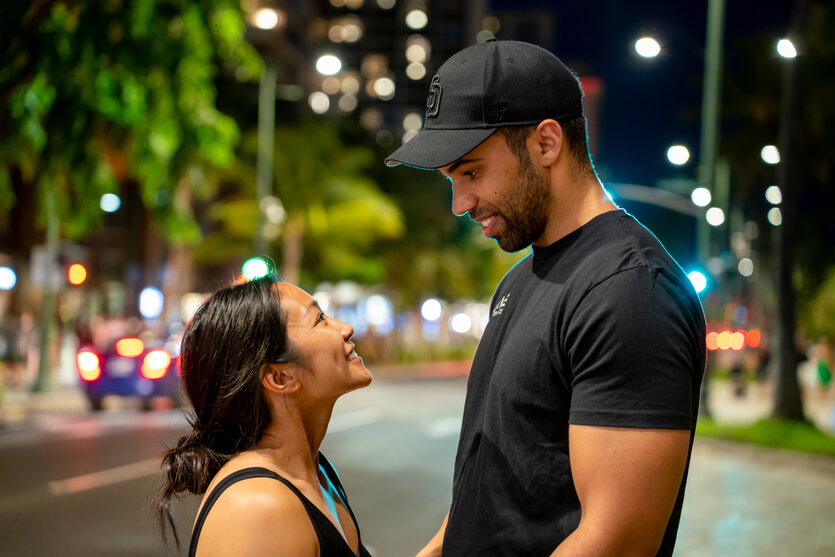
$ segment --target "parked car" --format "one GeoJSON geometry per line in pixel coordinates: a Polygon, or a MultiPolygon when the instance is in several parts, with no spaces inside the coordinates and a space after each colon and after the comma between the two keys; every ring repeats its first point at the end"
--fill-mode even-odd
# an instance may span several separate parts
{"type": "Polygon", "coordinates": [[[102,410],[104,397],[110,395],[141,398],[143,410],[151,409],[153,397],[169,397],[177,407],[182,403],[182,392],[178,364],[177,343],[164,343],[132,336],[127,336],[108,344],[101,348],[91,345],[84,345],[77,350],[76,366],[87,397],[94,412],[102,410]]]}

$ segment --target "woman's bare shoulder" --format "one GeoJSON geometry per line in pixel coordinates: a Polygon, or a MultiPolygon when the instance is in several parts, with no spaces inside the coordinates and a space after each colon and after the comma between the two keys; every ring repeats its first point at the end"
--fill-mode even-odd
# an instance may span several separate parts
{"type": "MultiPolygon", "coordinates": [[[[256,477],[232,484],[218,498],[207,517],[200,536],[198,557],[209,557],[216,555],[251,555],[282,554],[306,556],[318,556],[318,542],[315,531],[302,502],[286,485],[272,478],[256,477]]],[[[233,473],[234,469],[222,476],[233,473]]]]}

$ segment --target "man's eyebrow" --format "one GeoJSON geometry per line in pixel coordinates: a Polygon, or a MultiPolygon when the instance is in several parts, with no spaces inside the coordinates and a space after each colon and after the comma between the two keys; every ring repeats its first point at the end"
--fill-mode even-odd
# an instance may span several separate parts
{"type": "Polygon", "coordinates": [[[462,165],[465,164],[481,160],[481,157],[471,157],[469,158],[462,158],[452,164],[449,168],[448,173],[451,174],[458,168],[462,165]]]}

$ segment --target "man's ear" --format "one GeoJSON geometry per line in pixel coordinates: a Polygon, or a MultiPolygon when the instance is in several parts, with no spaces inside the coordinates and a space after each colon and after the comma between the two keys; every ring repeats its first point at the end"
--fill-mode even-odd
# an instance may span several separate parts
{"type": "Polygon", "coordinates": [[[547,119],[540,122],[531,137],[534,142],[533,148],[535,157],[537,157],[540,165],[546,167],[552,166],[556,163],[565,147],[564,142],[564,135],[561,125],[556,121],[552,119],[547,119]]]}
{"type": "Polygon", "coordinates": [[[282,364],[276,363],[267,365],[261,380],[262,386],[270,392],[280,395],[287,395],[297,393],[301,387],[297,375],[297,368],[292,364],[282,364]]]}

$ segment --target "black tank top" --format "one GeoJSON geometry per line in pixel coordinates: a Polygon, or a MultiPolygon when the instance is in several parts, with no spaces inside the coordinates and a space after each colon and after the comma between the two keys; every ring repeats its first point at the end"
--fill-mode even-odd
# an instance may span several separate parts
{"type": "Polygon", "coordinates": [[[189,557],[195,557],[199,536],[208,513],[220,495],[231,485],[242,480],[259,477],[266,477],[276,479],[288,487],[302,501],[314,528],[318,539],[321,557],[372,557],[361,542],[360,531],[353,513],[348,503],[346,494],[337,474],[327,459],[320,452],[319,460],[326,477],[333,483],[342,499],[355,525],[359,542],[359,555],[355,554],[346,541],[330,520],[291,483],[273,471],[262,467],[250,467],[232,473],[219,482],[217,486],[210,492],[197,518],[191,539],[189,551],[189,557]]]}

